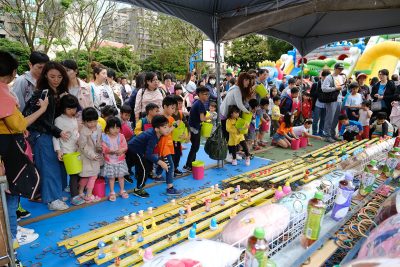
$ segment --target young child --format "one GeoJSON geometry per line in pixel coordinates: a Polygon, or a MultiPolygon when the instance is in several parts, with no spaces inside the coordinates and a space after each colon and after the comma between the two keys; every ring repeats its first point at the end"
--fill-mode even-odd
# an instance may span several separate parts
{"type": "Polygon", "coordinates": [[[141,134],[144,131],[152,127],[152,123],[151,122],[155,115],[156,116],[159,112],[159,106],[153,103],[148,103],[145,108],[146,116],[136,121],[136,126],[134,130],[134,134],[137,136],[141,134]]]}
{"type": "Polygon", "coordinates": [[[341,128],[339,132],[339,136],[343,136],[343,139],[347,141],[351,141],[355,139],[358,134],[362,135],[363,128],[361,123],[357,121],[348,119],[347,115],[342,114],[340,115],[339,116],[339,121],[341,124],[341,128]]]}
{"type": "Polygon", "coordinates": [[[310,134],[310,132],[309,131],[312,126],[312,121],[311,119],[307,119],[303,122],[305,123],[301,126],[299,126],[293,127],[293,131],[296,136],[299,137],[306,137],[308,140],[308,145],[311,146],[312,146],[311,141],[310,143],[310,138],[318,139],[319,140],[323,140],[323,138],[322,137],[310,134]]]}
{"type": "Polygon", "coordinates": [[[109,117],[117,116],[118,115],[118,111],[114,106],[108,105],[106,105],[101,108],[101,117],[99,117],[98,122],[100,125],[103,132],[106,126],[106,122],[109,117]]]}
{"type": "Polygon", "coordinates": [[[272,108],[271,116],[272,122],[271,132],[271,136],[272,138],[278,129],[280,124],[279,122],[281,118],[280,107],[280,97],[278,96],[274,96],[273,98],[273,102],[274,104],[272,108]]]}
{"type": "Polygon", "coordinates": [[[278,90],[275,86],[275,88],[271,88],[269,100],[269,106],[268,115],[272,116],[272,109],[275,104],[274,103],[273,98],[276,96],[280,97],[279,96],[278,90]]]}
{"type": "MultiPolygon", "coordinates": [[[[270,124],[271,120],[268,114],[269,106],[269,99],[267,98],[262,98],[260,101],[260,106],[256,113],[256,116],[259,117],[260,123],[260,127],[258,127],[258,134],[257,138],[258,142],[258,145],[264,147],[268,144],[264,141],[264,135],[269,132],[270,124]],[[264,125],[266,125],[266,130],[264,130],[264,125]]],[[[276,86],[275,89],[276,91],[276,86]]]]}
{"type": "MultiPolygon", "coordinates": [[[[183,99],[180,95],[175,95],[175,99],[176,99],[178,104],[178,108],[177,108],[172,116],[178,126],[182,123],[186,125],[187,130],[189,128],[187,120],[182,110],[183,103],[183,99]]],[[[179,170],[179,165],[180,159],[182,155],[182,145],[180,141],[173,141],[174,147],[174,154],[173,158],[174,166],[174,174],[176,177],[184,175],[183,174],[183,172],[179,170]]],[[[190,136],[186,136],[187,140],[190,136]]]]}
{"type": "Polygon", "coordinates": [[[385,138],[389,136],[392,137],[394,132],[394,128],[390,122],[386,120],[387,116],[388,115],[384,112],[380,112],[377,114],[377,118],[375,121],[370,127],[370,132],[372,132],[371,138],[380,137],[381,137],[385,138]]]}
{"type": "Polygon", "coordinates": [[[100,200],[97,196],[92,195],[93,187],[100,171],[100,167],[103,161],[101,143],[101,136],[102,132],[101,127],[98,123],[98,114],[95,108],[89,107],[82,110],[82,119],[83,125],[79,133],[78,146],[81,154],[82,166],[82,172],[78,175],[81,177],[79,183],[79,194],[87,203],[96,202],[100,200]],[[84,190],[86,187],[86,195],[84,195],[84,190]]]}
{"type": "MultiPolygon", "coordinates": [[[[60,109],[63,114],[55,119],[55,126],[64,131],[69,133],[69,138],[65,140],[58,138],[53,137],[53,143],[54,149],[57,154],[59,161],[63,160],[63,154],[73,153],[78,151],[78,144],[79,135],[78,122],[75,116],[77,112],[77,108],[79,107],[79,103],[77,98],[70,94],[68,94],[63,96],[60,100],[60,109]]],[[[80,205],[86,202],[79,194],[79,174],[77,173],[75,174],[70,174],[70,184],[69,188],[71,196],[71,203],[74,205],[80,205]]],[[[63,188],[65,188],[67,184],[67,174],[63,163],[62,165],[62,170],[63,174],[62,179],[63,188]]]]}
{"type": "Polygon", "coordinates": [[[107,119],[107,123],[104,132],[102,136],[102,146],[104,158],[105,162],[103,172],[103,176],[108,178],[109,180],[110,191],[109,198],[110,201],[116,201],[116,194],[114,190],[115,180],[117,178],[119,183],[120,191],[119,195],[125,199],[129,197],[127,193],[124,189],[124,176],[129,174],[127,165],[125,159],[125,154],[127,150],[127,143],[123,134],[120,133],[121,127],[121,123],[119,119],[115,117],[111,117],[107,119]]]}
{"type": "Polygon", "coordinates": [[[139,135],[129,141],[128,148],[128,152],[133,160],[135,167],[135,172],[137,181],[137,185],[133,192],[133,195],[143,198],[148,198],[149,194],[144,190],[145,182],[146,184],[147,179],[152,171],[153,164],[158,164],[167,172],[169,168],[168,165],[156,155],[154,154],[154,150],[158,143],[161,136],[165,136],[170,133],[170,129],[168,119],[164,116],[160,115],[156,115],[152,120],[152,128],[148,129],[139,135]]]}
{"type": "MultiPolygon", "coordinates": [[[[177,125],[173,117],[172,116],[175,112],[177,108],[178,104],[177,99],[173,96],[168,96],[163,99],[162,103],[163,109],[163,115],[168,119],[169,123],[170,130],[169,134],[161,137],[158,143],[156,151],[157,151],[160,158],[165,161],[169,168],[166,172],[166,181],[167,185],[166,194],[170,196],[174,196],[182,194],[182,192],[173,187],[174,169],[175,171],[173,157],[175,153],[174,149],[174,145],[172,137],[172,131],[177,125]]],[[[161,166],[157,166],[156,171],[156,177],[153,179],[156,181],[162,181],[162,177],[161,175],[163,170],[161,166]]]]}
{"type": "Polygon", "coordinates": [[[218,117],[217,110],[217,104],[215,102],[211,101],[209,105],[209,111],[211,118],[211,123],[213,124],[212,133],[215,131],[218,117]]]}
{"type": "Polygon", "coordinates": [[[252,120],[249,125],[248,132],[245,136],[246,141],[248,148],[249,146],[253,148],[253,150],[258,150],[261,148],[260,147],[257,143],[257,131],[260,125],[259,121],[257,124],[257,119],[259,120],[260,119],[256,114],[259,109],[259,103],[257,99],[250,99],[249,102],[250,110],[252,114],[252,120]]]}
{"type": "Polygon", "coordinates": [[[133,137],[134,133],[132,127],[132,123],[130,120],[132,109],[129,105],[125,105],[125,104],[121,106],[120,110],[121,128],[121,132],[124,136],[127,142],[133,137]]]}
{"type": "Polygon", "coordinates": [[[359,111],[359,117],[358,121],[360,122],[363,127],[363,132],[361,136],[360,134],[360,140],[363,139],[369,139],[370,132],[370,128],[369,123],[373,112],[370,109],[371,104],[370,101],[363,101],[361,105],[361,109],[359,111]]]}
{"type": "MultiPolygon", "coordinates": [[[[243,130],[236,127],[237,118],[238,120],[240,113],[240,111],[238,107],[233,105],[229,107],[228,116],[228,118],[226,123],[226,127],[228,134],[229,132],[228,149],[229,151],[232,155],[232,165],[235,166],[237,165],[237,161],[236,157],[237,149],[238,145],[241,145],[246,157],[245,164],[246,166],[250,166],[250,154],[248,149],[247,144],[245,141],[244,135],[239,131],[243,130]]],[[[247,125],[244,126],[247,127],[247,125]]]]}
{"type": "Polygon", "coordinates": [[[204,104],[209,98],[209,88],[202,86],[204,87],[197,87],[196,91],[198,98],[193,104],[190,110],[189,119],[190,140],[192,144],[189,152],[185,166],[183,168],[188,172],[192,172],[192,162],[196,160],[196,155],[200,147],[200,143],[201,135],[200,137],[201,122],[208,120],[211,116],[206,116],[206,110],[204,104]]]}
{"type": "Polygon", "coordinates": [[[311,119],[312,117],[312,102],[310,94],[311,93],[305,92],[304,93],[302,96],[302,100],[301,107],[302,105],[301,112],[301,113],[304,119],[311,119]]]}
{"type": "Polygon", "coordinates": [[[347,99],[345,103],[346,113],[349,120],[358,120],[359,116],[359,110],[363,101],[361,94],[358,93],[359,87],[358,82],[354,82],[349,85],[349,88],[351,93],[347,97],[347,99]]]}
{"type": "Polygon", "coordinates": [[[290,148],[291,146],[291,141],[294,139],[298,139],[297,135],[293,132],[293,125],[294,117],[292,113],[288,112],[284,115],[284,117],[283,121],[280,125],[278,129],[274,135],[272,139],[272,143],[283,148],[290,148]],[[292,137],[288,136],[289,133],[292,137]]]}

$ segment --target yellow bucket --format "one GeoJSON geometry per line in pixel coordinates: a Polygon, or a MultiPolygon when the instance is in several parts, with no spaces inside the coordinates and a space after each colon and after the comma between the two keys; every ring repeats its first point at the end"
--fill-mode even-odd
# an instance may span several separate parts
{"type": "Polygon", "coordinates": [[[256,93],[262,98],[266,97],[268,93],[267,90],[263,84],[260,84],[256,86],[255,89],[256,93]]]}
{"type": "Polygon", "coordinates": [[[212,132],[213,124],[208,122],[203,122],[201,128],[201,135],[202,137],[206,137],[206,138],[210,137],[212,132]]]}
{"type": "Polygon", "coordinates": [[[248,130],[248,127],[244,127],[249,123],[244,119],[242,118],[238,118],[235,124],[235,127],[240,130],[240,133],[243,134],[247,134],[248,130]]]}
{"type": "Polygon", "coordinates": [[[185,140],[182,136],[187,134],[187,129],[184,123],[181,122],[178,126],[178,127],[173,129],[172,133],[172,137],[173,141],[180,142],[184,142],[185,140]]]}
{"type": "Polygon", "coordinates": [[[242,119],[243,119],[248,123],[250,123],[252,121],[253,115],[252,113],[248,113],[242,112],[242,117],[241,115],[242,119]]]}
{"type": "Polygon", "coordinates": [[[74,152],[72,153],[68,153],[63,155],[63,160],[66,170],[66,171],[69,175],[76,174],[80,173],[82,170],[82,162],[80,158],[80,153],[78,152],[74,152]]]}

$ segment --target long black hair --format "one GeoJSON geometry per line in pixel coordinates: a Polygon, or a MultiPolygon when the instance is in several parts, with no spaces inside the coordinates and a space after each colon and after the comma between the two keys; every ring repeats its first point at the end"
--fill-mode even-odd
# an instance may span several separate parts
{"type": "Polygon", "coordinates": [[[292,124],[292,120],[291,119],[293,115],[291,112],[287,112],[286,114],[285,112],[284,118],[285,128],[289,128],[293,126],[292,124]]]}
{"type": "MultiPolygon", "coordinates": [[[[57,88],[57,92],[56,95],[58,96],[64,93],[68,93],[68,89],[69,79],[65,69],[62,65],[56,62],[52,61],[46,63],[39,78],[37,82],[37,89],[41,91],[44,89],[50,89],[50,87],[47,76],[48,72],[53,69],[59,71],[62,76],[62,80],[60,84],[57,88]]],[[[52,90],[49,90],[49,93],[52,94],[52,90]]]]}

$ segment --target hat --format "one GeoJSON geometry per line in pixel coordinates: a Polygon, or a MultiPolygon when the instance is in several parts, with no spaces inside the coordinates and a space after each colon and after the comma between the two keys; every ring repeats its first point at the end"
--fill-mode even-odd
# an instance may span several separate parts
{"type": "Polygon", "coordinates": [[[358,88],[359,86],[358,82],[352,82],[351,84],[350,82],[349,89],[358,88]]]}
{"type": "Polygon", "coordinates": [[[367,78],[367,75],[364,73],[359,73],[356,78],[356,80],[360,80],[358,79],[362,77],[367,78]]]}
{"type": "Polygon", "coordinates": [[[344,69],[344,64],[342,63],[337,63],[334,65],[334,69],[344,69]]]}

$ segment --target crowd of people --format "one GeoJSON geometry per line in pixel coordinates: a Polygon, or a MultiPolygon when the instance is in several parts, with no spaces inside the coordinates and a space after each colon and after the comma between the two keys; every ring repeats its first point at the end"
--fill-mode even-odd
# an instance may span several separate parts
{"type": "Polygon", "coordinates": [[[230,152],[225,160],[233,165],[238,165],[243,157],[245,166],[251,165],[252,152],[268,145],[267,136],[271,136],[271,145],[288,148],[293,140],[302,137],[319,139],[334,142],[342,138],[349,140],[382,136],[394,136],[397,127],[388,120],[393,105],[399,98],[398,74],[390,78],[387,69],[379,70],[379,78],[372,78],[368,87],[365,82],[367,75],[357,72],[354,81],[342,74],[343,64],[336,64],[332,73],[328,70],[323,70],[318,77],[285,77],[278,86],[268,81],[268,70],[262,69],[238,73],[227,73],[222,83],[218,84],[215,74],[198,75],[194,72],[188,72],[184,81],[177,81],[174,74],[161,75],[155,72],[138,73],[134,81],[129,81],[124,77],[116,77],[115,71],[97,62],[92,63],[93,76],[84,81],[80,77],[77,63],[71,59],[58,62],[50,61],[46,54],[34,52],[30,55],[29,64],[30,70],[15,79],[18,62],[14,56],[7,52],[0,52],[0,141],[0,154],[4,163],[9,184],[7,199],[12,234],[20,244],[25,244],[37,238],[37,234],[16,225],[18,220],[31,215],[19,203],[20,196],[38,199],[52,210],[65,210],[69,207],[63,191],[70,192],[70,203],[74,206],[101,200],[92,193],[96,180],[100,177],[107,178],[110,189],[108,200],[114,202],[117,197],[130,198],[125,189],[125,182],[133,183],[132,176],[137,180],[133,195],[143,198],[150,197],[145,189],[146,181],[150,178],[157,182],[166,182],[166,195],[177,196],[182,193],[174,186],[174,178],[191,171],[201,144],[201,124],[206,121],[213,124],[213,132],[220,124],[230,152]],[[68,175],[63,162],[63,156],[79,151],[82,162],[82,170],[78,173],[68,175]],[[191,142],[190,151],[180,170],[183,142],[191,142]],[[181,127],[188,129],[177,139],[172,137],[174,130],[181,127]],[[219,89],[222,97],[221,106],[217,107],[217,93],[219,89]],[[120,185],[116,193],[115,181],[120,185]],[[243,123],[244,116],[251,117],[243,123]]]}

